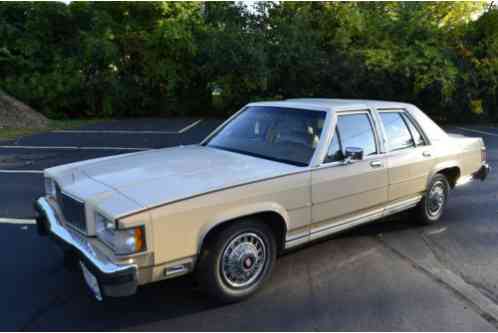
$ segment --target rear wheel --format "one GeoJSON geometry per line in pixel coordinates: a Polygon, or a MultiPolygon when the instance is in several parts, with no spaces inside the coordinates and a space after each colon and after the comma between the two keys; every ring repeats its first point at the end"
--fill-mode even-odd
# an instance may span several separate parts
{"type": "Polygon", "coordinates": [[[418,217],[421,223],[426,224],[434,224],[440,219],[444,212],[445,207],[446,207],[449,189],[449,184],[447,178],[441,174],[436,174],[431,180],[424,197],[417,208],[418,217]]]}
{"type": "Polygon", "coordinates": [[[197,275],[199,283],[204,290],[209,294],[224,303],[237,302],[255,293],[270,276],[276,257],[276,243],[271,229],[266,225],[258,221],[250,220],[244,220],[233,224],[221,230],[210,239],[203,250],[197,268],[197,275]]]}

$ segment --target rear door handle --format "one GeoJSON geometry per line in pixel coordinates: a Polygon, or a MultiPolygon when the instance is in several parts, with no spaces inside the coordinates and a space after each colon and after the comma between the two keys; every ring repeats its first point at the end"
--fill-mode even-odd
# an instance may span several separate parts
{"type": "Polygon", "coordinates": [[[421,154],[425,157],[431,157],[431,153],[427,151],[425,151],[421,154]]]}
{"type": "Polygon", "coordinates": [[[380,161],[372,161],[371,163],[370,161],[370,166],[374,168],[380,167],[382,166],[382,162],[380,161]]]}

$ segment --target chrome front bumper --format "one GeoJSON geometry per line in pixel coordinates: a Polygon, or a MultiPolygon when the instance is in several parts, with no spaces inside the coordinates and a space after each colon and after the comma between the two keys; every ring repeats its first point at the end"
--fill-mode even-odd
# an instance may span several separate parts
{"type": "Polygon", "coordinates": [[[35,208],[38,213],[36,220],[38,229],[40,235],[47,235],[53,237],[63,248],[74,250],[85,265],[96,277],[103,295],[112,297],[127,296],[134,294],[136,291],[138,283],[138,270],[137,266],[133,264],[127,265],[115,264],[90,243],[86,238],[77,232],[65,227],[60,221],[57,213],[46,198],[42,197],[35,202],[35,208]]]}

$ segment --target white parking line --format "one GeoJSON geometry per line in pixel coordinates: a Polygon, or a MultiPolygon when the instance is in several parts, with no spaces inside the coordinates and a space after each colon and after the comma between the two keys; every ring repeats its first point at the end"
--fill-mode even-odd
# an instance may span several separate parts
{"type": "Polygon", "coordinates": [[[179,134],[181,134],[191,129],[197,125],[203,120],[201,119],[199,119],[199,120],[193,123],[178,131],[179,134]]]}
{"type": "Polygon", "coordinates": [[[0,224],[36,224],[36,220],[32,219],[20,219],[4,218],[0,218],[0,224]]]}
{"type": "Polygon", "coordinates": [[[87,130],[83,129],[65,130],[56,130],[51,133],[61,133],[84,134],[142,134],[151,134],[164,135],[181,134],[186,132],[194,127],[200,123],[202,119],[196,121],[177,131],[172,131],[150,130],[104,130],[106,129],[98,130],[99,129],[91,130],[92,129],[87,130]]]}
{"type": "Polygon", "coordinates": [[[42,174],[43,172],[43,170],[0,170],[0,174],[42,174]]]}
{"type": "Polygon", "coordinates": [[[121,150],[138,151],[151,150],[154,148],[136,147],[138,148],[128,147],[77,147],[77,149],[84,150],[121,150]]]}
{"type": "Polygon", "coordinates": [[[439,228],[434,230],[430,230],[425,233],[428,235],[434,235],[442,233],[446,231],[447,229],[447,227],[441,227],[443,228],[439,228]]]}
{"type": "Polygon", "coordinates": [[[497,136],[498,138],[498,134],[497,133],[493,133],[479,130],[466,128],[462,127],[455,127],[462,130],[463,130],[477,133],[492,136],[497,136]]]}
{"type": "Polygon", "coordinates": [[[165,131],[143,130],[54,130],[56,131],[52,131],[52,133],[63,133],[86,134],[138,134],[178,134],[178,132],[170,131],[165,131]]]}
{"type": "Polygon", "coordinates": [[[136,147],[137,148],[128,147],[89,147],[67,146],[32,146],[12,145],[5,146],[0,146],[0,149],[43,149],[48,150],[46,149],[61,150],[117,150],[138,151],[150,150],[154,148],[136,147]]]}

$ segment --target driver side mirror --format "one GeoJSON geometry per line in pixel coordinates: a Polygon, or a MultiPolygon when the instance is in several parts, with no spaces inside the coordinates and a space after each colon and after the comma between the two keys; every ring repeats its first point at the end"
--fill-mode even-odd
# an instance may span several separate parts
{"type": "Polygon", "coordinates": [[[358,160],[362,160],[363,158],[363,150],[362,148],[354,147],[346,147],[345,150],[345,161],[346,163],[350,163],[353,161],[358,160]]]}

